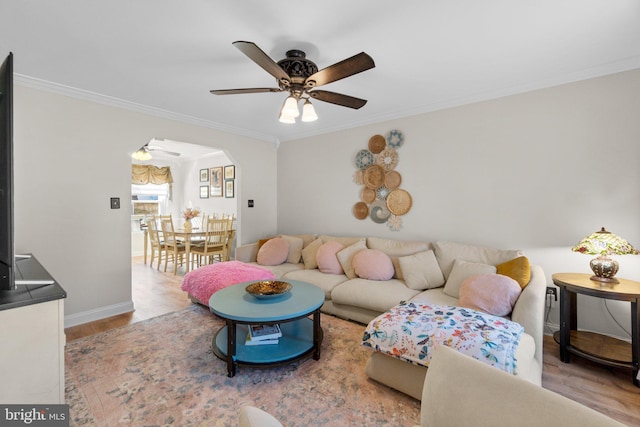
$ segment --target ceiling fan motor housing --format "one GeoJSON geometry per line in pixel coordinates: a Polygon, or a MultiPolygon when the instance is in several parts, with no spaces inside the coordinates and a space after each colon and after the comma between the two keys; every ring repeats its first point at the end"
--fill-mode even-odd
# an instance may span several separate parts
{"type": "Polygon", "coordinates": [[[316,64],[310,60],[306,59],[306,55],[304,51],[294,49],[286,52],[286,58],[281,60],[277,63],[289,76],[291,80],[291,87],[289,88],[281,82],[277,82],[282,90],[291,90],[294,97],[299,90],[298,97],[304,92],[303,85],[308,77],[318,72],[318,68],[316,64]]]}

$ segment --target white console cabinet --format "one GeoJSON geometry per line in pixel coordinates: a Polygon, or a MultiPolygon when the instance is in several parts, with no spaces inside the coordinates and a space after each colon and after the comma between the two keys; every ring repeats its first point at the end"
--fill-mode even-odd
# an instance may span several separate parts
{"type": "Polygon", "coordinates": [[[57,299],[13,308],[0,311],[0,404],[61,404],[65,401],[64,358],[65,337],[64,330],[64,299],[57,299]]]}

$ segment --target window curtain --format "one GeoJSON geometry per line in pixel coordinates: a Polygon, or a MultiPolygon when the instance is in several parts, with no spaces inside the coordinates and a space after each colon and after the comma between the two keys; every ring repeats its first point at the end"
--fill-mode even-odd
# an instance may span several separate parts
{"type": "Polygon", "coordinates": [[[158,185],[163,184],[169,184],[169,199],[172,200],[172,186],[173,180],[170,168],[169,166],[161,167],[150,165],[132,164],[132,184],[141,185],[150,184],[154,184],[158,185]]]}

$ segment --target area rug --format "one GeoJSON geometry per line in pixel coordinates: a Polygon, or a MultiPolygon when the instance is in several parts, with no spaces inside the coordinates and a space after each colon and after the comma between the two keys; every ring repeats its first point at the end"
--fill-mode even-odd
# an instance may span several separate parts
{"type": "Polygon", "coordinates": [[[360,345],[365,326],[322,314],[324,337],[320,361],[308,359],[277,367],[261,368],[240,366],[235,377],[227,378],[226,364],[212,353],[211,342],[214,334],[224,323],[203,306],[193,305],[187,309],[66,343],[66,401],[70,404],[71,426],[237,426],[238,409],[244,405],[252,405],[270,412],[286,427],[309,426],[411,426],[419,423],[420,402],[368,379],[363,372],[370,350],[360,345]]]}

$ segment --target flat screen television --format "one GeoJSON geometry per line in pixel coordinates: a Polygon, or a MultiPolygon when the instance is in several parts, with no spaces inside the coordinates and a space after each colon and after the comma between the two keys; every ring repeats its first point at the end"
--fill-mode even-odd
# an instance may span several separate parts
{"type": "Polygon", "coordinates": [[[13,201],[13,72],[13,56],[10,52],[0,68],[0,290],[16,290],[15,277],[14,233],[13,210],[14,206],[13,201]]]}

